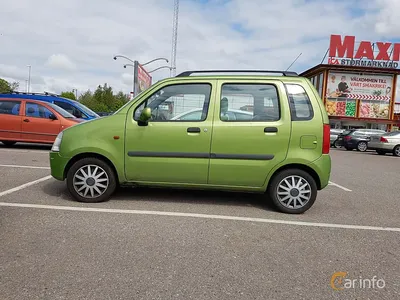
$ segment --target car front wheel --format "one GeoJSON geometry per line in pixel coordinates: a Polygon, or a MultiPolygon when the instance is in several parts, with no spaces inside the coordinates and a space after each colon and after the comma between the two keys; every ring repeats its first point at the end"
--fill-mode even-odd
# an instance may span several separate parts
{"type": "Polygon", "coordinates": [[[81,159],[74,163],[68,171],[67,176],[67,186],[70,193],[78,202],[93,203],[107,201],[114,192],[117,186],[117,181],[116,176],[112,168],[103,160],[89,157],[81,159]]]}
{"type": "Polygon", "coordinates": [[[316,199],[317,193],[317,186],[315,181],[311,175],[304,171],[299,169],[289,169],[279,172],[272,180],[268,189],[268,194],[277,209],[282,212],[292,214],[299,214],[303,213],[312,207],[316,199]]]}

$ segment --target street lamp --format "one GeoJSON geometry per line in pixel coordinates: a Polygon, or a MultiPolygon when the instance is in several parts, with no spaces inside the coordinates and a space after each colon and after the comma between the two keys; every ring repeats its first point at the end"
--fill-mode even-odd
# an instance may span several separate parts
{"type": "Polygon", "coordinates": [[[30,90],[30,86],[31,74],[31,65],[27,65],[29,71],[28,74],[28,82],[27,91],[29,94],[30,90]]]}
{"type": "Polygon", "coordinates": [[[151,73],[160,69],[167,68],[171,70],[175,68],[168,66],[162,66],[160,67],[159,67],[153,70],[148,72],[149,73],[151,73]]]}
{"type": "Polygon", "coordinates": [[[133,94],[134,96],[135,88],[135,71],[134,64],[126,64],[122,67],[126,68],[127,66],[131,66],[133,70],[133,80],[132,85],[133,83],[132,88],[133,94]]]}

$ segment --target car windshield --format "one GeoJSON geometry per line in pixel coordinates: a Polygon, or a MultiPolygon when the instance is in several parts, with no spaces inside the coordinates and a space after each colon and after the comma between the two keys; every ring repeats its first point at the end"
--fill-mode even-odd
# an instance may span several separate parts
{"type": "Polygon", "coordinates": [[[62,108],[52,103],[46,103],[50,106],[55,110],[61,115],[65,118],[75,118],[75,116],[71,114],[62,108]]]}
{"type": "Polygon", "coordinates": [[[90,109],[82,104],[76,101],[74,101],[74,104],[86,114],[92,117],[100,117],[100,116],[90,109]]]}

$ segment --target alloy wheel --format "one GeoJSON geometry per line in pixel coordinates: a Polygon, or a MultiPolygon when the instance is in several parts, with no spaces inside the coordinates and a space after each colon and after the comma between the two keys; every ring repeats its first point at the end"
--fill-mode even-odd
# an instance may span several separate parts
{"type": "Polygon", "coordinates": [[[107,189],[109,185],[109,179],[107,174],[105,170],[99,166],[95,165],[85,165],[78,169],[75,173],[73,177],[73,185],[75,190],[81,197],[88,198],[96,198],[102,195],[107,189]]]}
{"type": "Polygon", "coordinates": [[[312,189],[310,184],[307,180],[300,176],[294,175],[285,177],[278,185],[277,190],[277,197],[279,202],[284,206],[288,208],[297,209],[302,207],[306,205],[309,201],[312,195],[312,189]]]}

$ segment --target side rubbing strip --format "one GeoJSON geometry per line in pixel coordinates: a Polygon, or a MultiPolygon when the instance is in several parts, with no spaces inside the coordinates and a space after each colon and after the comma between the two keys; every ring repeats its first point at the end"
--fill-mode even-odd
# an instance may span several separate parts
{"type": "Polygon", "coordinates": [[[237,159],[250,160],[272,160],[274,157],[274,155],[268,154],[263,155],[247,154],[232,154],[198,153],[174,152],[157,152],[135,151],[129,151],[127,156],[134,157],[148,157],[171,158],[200,158],[223,159],[234,159],[239,160],[237,159]]]}
{"type": "Polygon", "coordinates": [[[196,153],[176,152],[155,152],[135,151],[129,151],[127,156],[134,157],[154,157],[175,158],[209,158],[209,154],[207,153],[196,153]]]}

